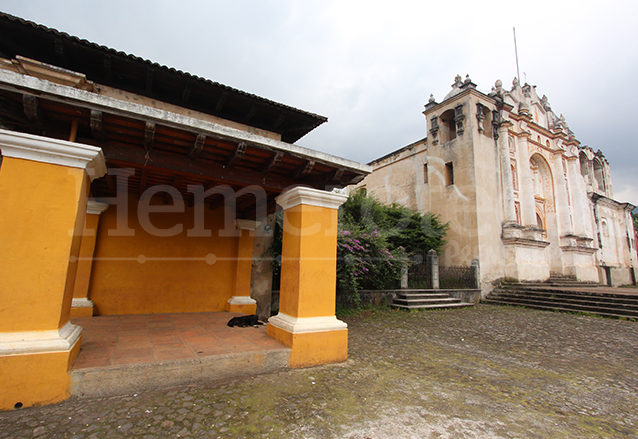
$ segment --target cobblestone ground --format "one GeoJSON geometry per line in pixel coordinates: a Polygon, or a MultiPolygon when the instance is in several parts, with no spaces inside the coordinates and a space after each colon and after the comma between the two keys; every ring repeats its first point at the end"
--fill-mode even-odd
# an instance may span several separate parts
{"type": "Polygon", "coordinates": [[[189,387],[95,400],[69,401],[52,406],[0,413],[0,438],[256,438],[339,438],[362,439],[385,438],[638,438],[638,322],[606,319],[517,308],[480,305],[475,308],[421,312],[369,311],[345,317],[350,329],[350,360],[342,365],[287,371],[201,387],[189,387]]]}

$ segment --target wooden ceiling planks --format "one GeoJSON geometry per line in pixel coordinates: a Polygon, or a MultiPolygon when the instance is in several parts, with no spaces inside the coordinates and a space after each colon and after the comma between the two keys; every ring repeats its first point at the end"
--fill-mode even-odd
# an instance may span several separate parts
{"type": "MultiPolygon", "coordinates": [[[[281,191],[294,186],[303,185],[324,189],[326,185],[338,186],[360,177],[355,171],[345,170],[338,166],[307,158],[296,153],[243,142],[224,139],[194,130],[181,129],[123,115],[81,106],[76,104],[37,97],[29,114],[34,120],[29,121],[24,112],[23,94],[4,90],[0,94],[1,105],[0,122],[26,132],[67,140],[73,122],[77,125],[77,142],[101,147],[109,168],[109,175],[94,181],[90,193],[95,197],[115,197],[118,184],[123,189],[118,173],[128,173],[127,190],[138,197],[155,185],[165,185],[177,188],[187,202],[192,205],[195,196],[188,191],[189,185],[201,185],[207,190],[215,187],[228,186],[230,191],[237,193],[250,186],[263,190],[259,206],[255,204],[255,196],[243,194],[237,202],[238,216],[253,215],[266,204],[270,213],[276,206],[274,199],[281,191]]],[[[224,195],[210,194],[205,201],[213,209],[224,203],[224,195]]],[[[259,107],[253,115],[259,115],[259,107]]],[[[171,196],[163,196],[168,202],[171,196]]]]}

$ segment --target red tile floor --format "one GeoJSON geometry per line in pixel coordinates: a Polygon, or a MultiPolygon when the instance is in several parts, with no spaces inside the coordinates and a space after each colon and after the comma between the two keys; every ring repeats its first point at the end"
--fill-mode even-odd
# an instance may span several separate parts
{"type": "Polygon", "coordinates": [[[72,370],[117,365],[187,359],[224,354],[286,348],[266,335],[266,326],[239,328],[227,327],[227,321],[240,314],[221,312],[204,313],[158,314],[111,316],[96,316],[89,318],[75,318],[70,321],[83,328],[83,338],[80,352],[72,370]]]}

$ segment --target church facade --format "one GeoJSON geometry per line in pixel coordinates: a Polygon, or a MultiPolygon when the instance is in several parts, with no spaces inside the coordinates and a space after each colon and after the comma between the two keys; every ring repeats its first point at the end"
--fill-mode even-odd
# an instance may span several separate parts
{"type": "Polygon", "coordinates": [[[374,171],[358,185],[384,203],[399,203],[421,211],[434,213],[449,224],[447,243],[440,254],[442,265],[469,265],[474,258],[479,261],[483,294],[487,294],[498,279],[544,280],[556,275],[575,277],[579,280],[616,286],[635,284],[636,244],[631,212],[636,206],[614,200],[609,165],[602,152],[580,144],[562,116],[558,116],[553,112],[546,96],[538,97],[535,86],[521,85],[515,78],[511,90],[506,90],[499,79],[489,94],[481,93],[469,78],[457,76],[451,90],[439,104],[431,95],[424,112],[427,122],[427,137],[371,162],[374,171]]]}

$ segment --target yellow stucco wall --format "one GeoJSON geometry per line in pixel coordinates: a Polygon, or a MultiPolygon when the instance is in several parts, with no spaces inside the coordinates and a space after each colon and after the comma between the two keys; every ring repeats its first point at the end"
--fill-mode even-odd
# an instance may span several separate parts
{"type": "Polygon", "coordinates": [[[318,365],[342,362],[347,360],[348,346],[348,330],[327,331],[306,333],[291,333],[275,326],[269,325],[267,329],[269,336],[283,344],[292,348],[289,360],[289,366],[293,368],[300,368],[318,365]]]}
{"type": "Polygon", "coordinates": [[[241,230],[242,235],[237,245],[238,249],[237,254],[238,258],[237,263],[237,272],[234,295],[237,296],[250,296],[251,280],[251,273],[253,253],[253,240],[252,231],[248,230],[241,230]]]}
{"type": "Polygon", "coordinates": [[[280,312],[297,317],[335,316],[336,267],[337,210],[307,205],[299,205],[285,211],[282,251],[282,272],[280,302],[280,312]]]}
{"type": "Polygon", "coordinates": [[[83,231],[83,235],[79,255],[78,265],[74,288],[73,298],[86,298],[89,287],[91,270],[92,270],[92,259],[95,246],[96,234],[98,224],[100,216],[96,214],[87,214],[83,231]]]}
{"type": "Polygon", "coordinates": [[[78,341],[70,351],[27,354],[0,357],[0,383],[2,383],[2,390],[0,394],[0,410],[11,410],[19,403],[23,407],[52,404],[67,399],[70,395],[70,386],[71,378],[68,373],[79,352],[80,342],[78,341]]]}
{"type": "Polygon", "coordinates": [[[7,350],[0,357],[0,410],[12,409],[18,404],[25,407],[62,401],[69,396],[69,369],[78,354],[80,344],[77,338],[69,350],[61,350],[57,347],[47,352],[48,345],[35,338],[31,341],[22,332],[42,331],[42,337],[49,337],[68,322],[69,318],[82,231],[85,217],[89,180],[85,170],[9,157],[4,157],[0,171],[0,211],[11,214],[0,215],[0,275],[3,280],[0,290],[0,332],[6,333],[9,340],[15,340],[13,351],[7,350]]]}
{"type": "Polygon", "coordinates": [[[99,226],[88,298],[95,302],[95,315],[102,315],[180,312],[224,311],[235,290],[236,262],[238,247],[238,237],[220,237],[218,230],[224,227],[223,208],[212,211],[204,208],[204,227],[211,231],[211,236],[188,236],[188,230],[193,228],[194,209],[186,206],[183,213],[151,213],[149,217],[151,223],[156,229],[166,230],[177,225],[182,225],[182,232],[174,236],[157,236],[143,229],[137,214],[138,199],[131,195],[129,199],[127,226],[134,232],[134,236],[117,236],[117,206],[113,205],[101,215],[99,226]]]}
{"type": "Polygon", "coordinates": [[[68,322],[77,264],[72,262],[79,252],[89,181],[84,170],[8,157],[4,157],[0,174],[0,211],[12,213],[8,215],[0,215],[0,276],[3,280],[0,292],[0,332],[32,331],[58,329],[68,322]],[[16,190],[16,181],[22,190],[16,190]]]}

